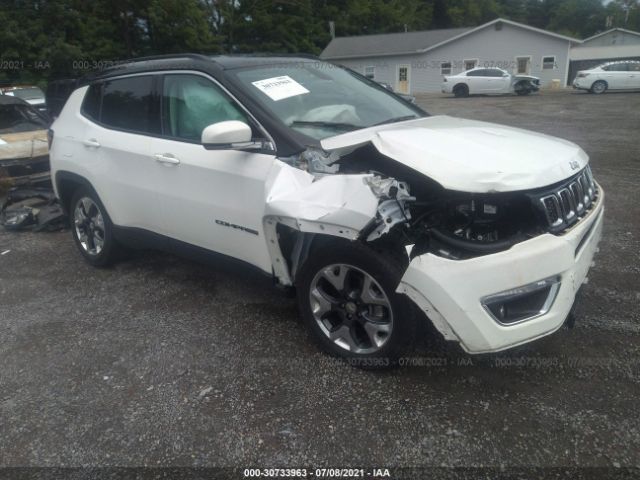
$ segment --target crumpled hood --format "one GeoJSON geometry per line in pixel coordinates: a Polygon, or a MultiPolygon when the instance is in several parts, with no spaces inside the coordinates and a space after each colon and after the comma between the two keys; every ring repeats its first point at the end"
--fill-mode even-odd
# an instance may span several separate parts
{"type": "MultiPolygon", "coordinates": [[[[434,116],[404,122],[363,129],[322,140],[321,145],[326,151],[348,152],[370,141],[379,152],[429,177],[448,189],[476,193],[517,191],[547,186],[566,179],[588,164],[588,155],[574,143],[546,135],[501,125],[446,116],[434,116]]],[[[410,183],[412,179],[399,179],[410,183]]]]}

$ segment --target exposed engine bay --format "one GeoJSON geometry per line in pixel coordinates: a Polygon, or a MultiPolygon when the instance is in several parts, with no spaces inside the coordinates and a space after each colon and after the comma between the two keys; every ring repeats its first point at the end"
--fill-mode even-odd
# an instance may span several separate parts
{"type": "Polygon", "coordinates": [[[320,177],[329,176],[373,174],[365,181],[379,199],[376,217],[360,231],[359,239],[368,242],[391,242],[404,247],[412,245],[411,258],[428,252],[450,259],[465,259],[506,250],[515,244],[545,232],[538,212],[533,208],[530,196],[522,192],[504,192],[483,194],[458,192],[445,189],[436,182],[381,154],[372,145],[365,145],[341,157],[335,154],[324,154],[311,149],[294,159],[289,159],[292,165],[320,177]]]}

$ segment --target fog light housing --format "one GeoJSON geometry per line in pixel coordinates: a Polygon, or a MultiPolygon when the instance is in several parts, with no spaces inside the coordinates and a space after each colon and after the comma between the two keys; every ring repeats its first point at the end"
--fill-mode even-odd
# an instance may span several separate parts
{"type": "Polygon", "coordinates": [[[552,306],[555,300],[561,284],[561,276],[554,276],[536,282],[487,296],[481,299],[481,303],[487,312],[501,325],[514,325],[546,314],[552,306]]]}

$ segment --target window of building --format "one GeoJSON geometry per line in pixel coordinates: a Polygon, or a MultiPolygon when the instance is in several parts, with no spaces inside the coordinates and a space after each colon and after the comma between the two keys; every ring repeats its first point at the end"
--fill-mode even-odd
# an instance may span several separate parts
{"type": "Polygon", "coordinates": [[[554,69],[556,68],[556,57],[554,56],[546,56],[542,58],[542,66],[543,70],[554,69]]]}
{"type": "Polygon", "coordinates": [[[444,75],[450,75],[452,71],[452,63],[450,62],[442,62],[441,65],[441,74],[444,75]]]}
{"type": "Polygon", "coordinates": [[[478,59],[466,59],[463,61],[464,65],[464,69],[465,71],[468,70],[475,68],[478,66],[478,59]]]}
{"type": "Polygon", "coordinates": [[[365,66],[364,70],[364,74],[366,78],[373,79],[375,78],[375,66],[365,66]]]}

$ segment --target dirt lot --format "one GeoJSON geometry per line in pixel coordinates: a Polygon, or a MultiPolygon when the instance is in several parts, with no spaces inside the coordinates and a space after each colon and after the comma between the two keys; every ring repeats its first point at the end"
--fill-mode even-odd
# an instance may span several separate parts
{"type": "Polygon", "coordinates": [[[457,99],[426,95],[418,100],[431,114],[448,114],[508,124],[563,137],[580,144],[590,155],[595,176],[607,192],[607,216],[601,250],[577,305],[577,325],[525,347],[498,355],[470,357],[439,341],[424,341],[416,355],[435,365],[375,373],[333,363],[313,346],[297,318],[294,301],[273,288],[269,280],[232,267],[209,268],[160,253],[141,253],[109,270],[95,270],[83,262],[68,233],[0,233],[0,457],[0,466],[113,466],[324,467],[373,466],[396,467],[605,467],[602,476],[624,467],[640,467],[640,150],[640,93],[593,95],[566,92],[523,97],[457,99]]]}

